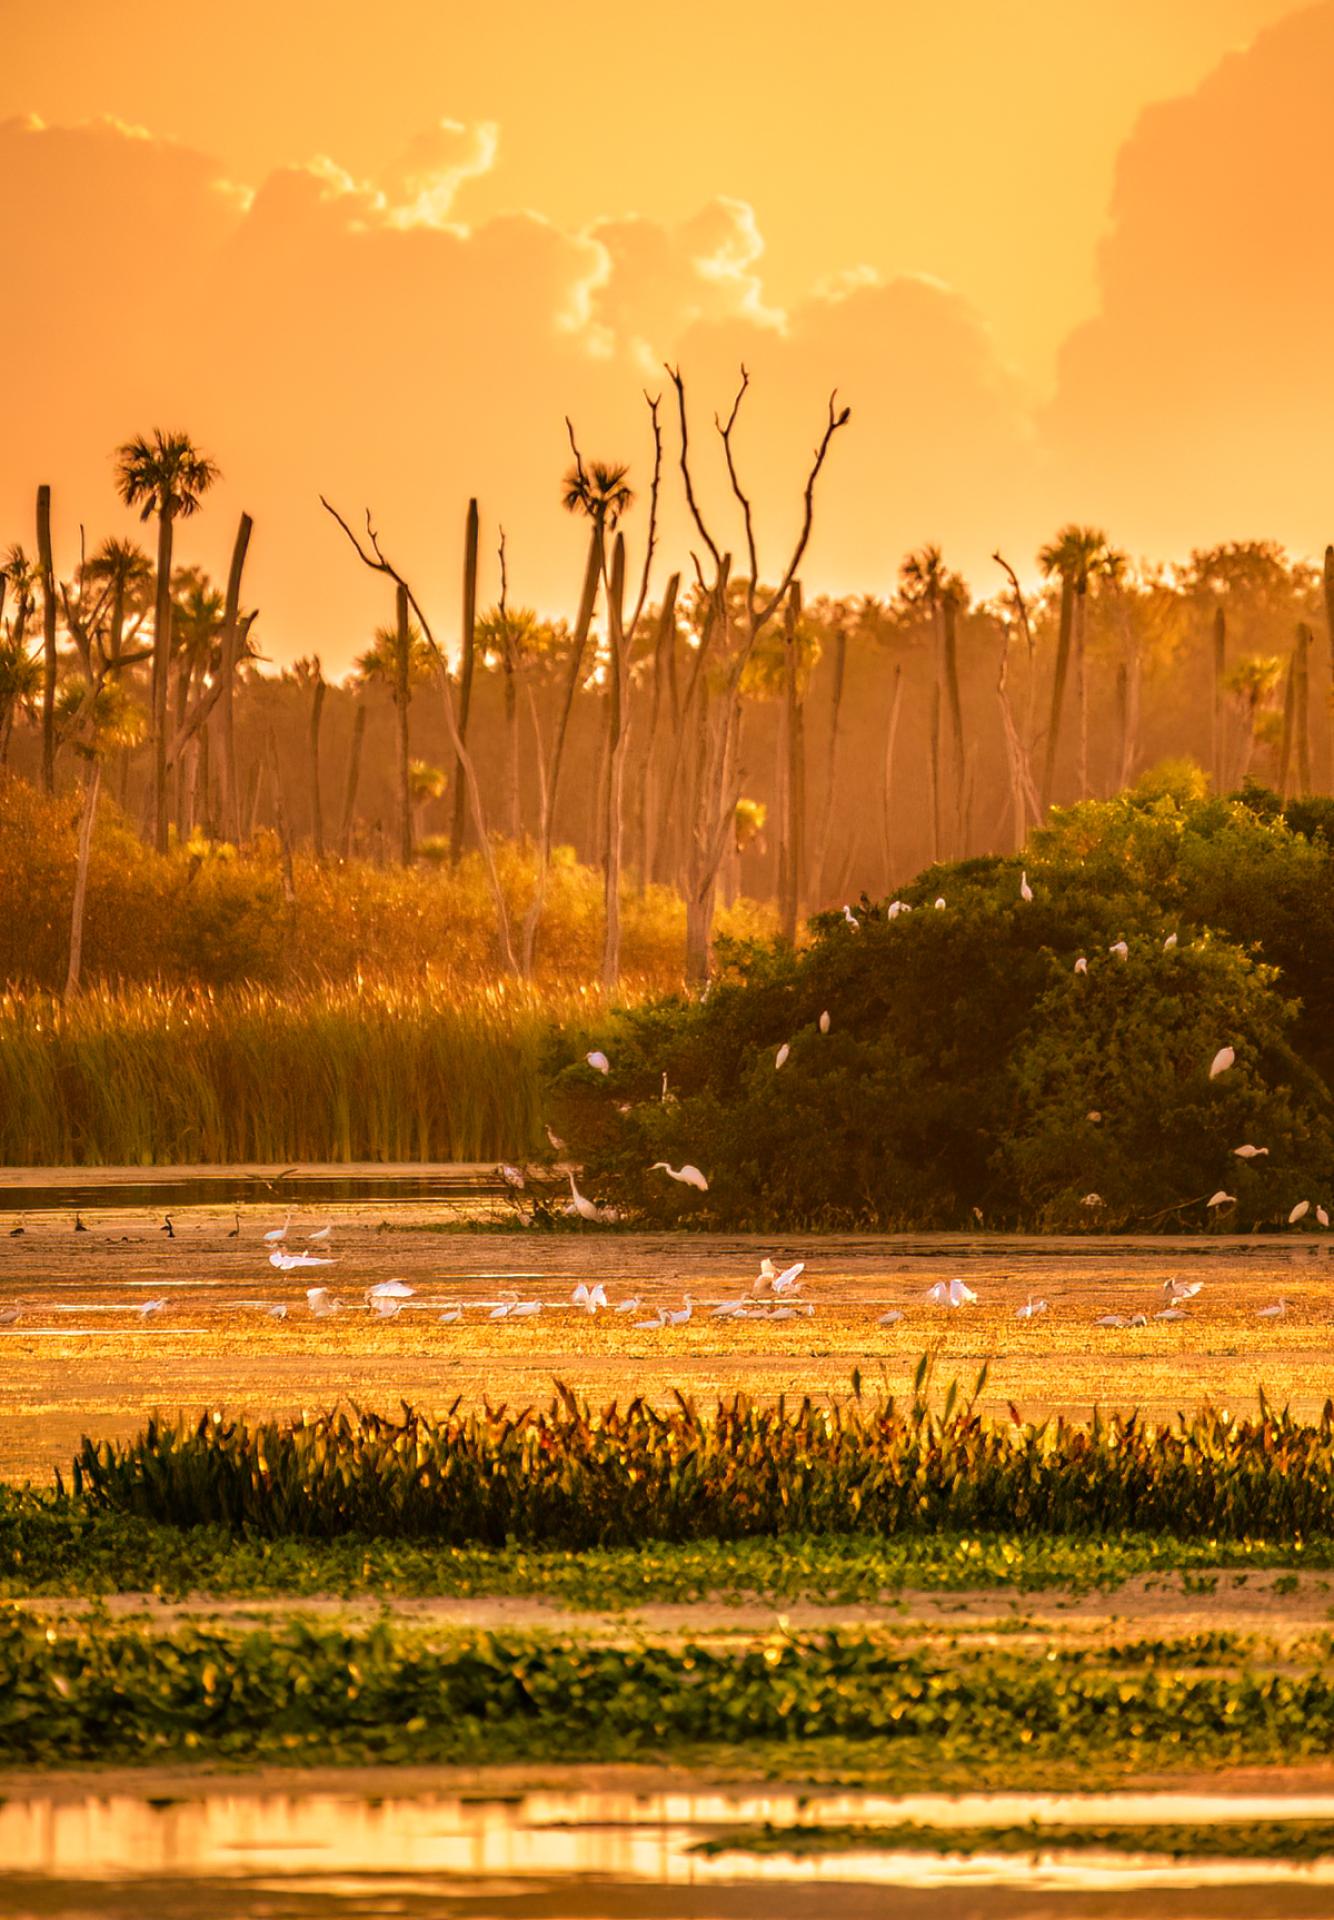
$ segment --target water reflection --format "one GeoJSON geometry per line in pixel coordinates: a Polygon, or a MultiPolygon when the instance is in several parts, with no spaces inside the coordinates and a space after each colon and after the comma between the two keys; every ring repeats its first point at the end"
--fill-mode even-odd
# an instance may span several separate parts
{"type": "Polygon", "coordinates": [[[1034,1860],[867,1852],[807,1860],[739,1855],[704,1860],[690,1850],[701,1837],[763,1822],[888,1823],[911,1817],[931,1824],[1285,1818],[1334,1817],[1332,1800],[1110,1795],[1082,1800],[1020,1795],[960,1800],[796,1793],[529,1793],[501,1800],[453,1793],[381,1798],[236,1788],[170,1800],[97,1792],[16,1799],[0,1808],[0,1916],[7,1920],[163,1920],[188,1913],[198,1920],[369,1920],[369,1916],[514,1916],[514,1920],[702,1920],[774,1915],[774,1920],[859,1920],[883,1913],[946,1920],[1135,1916],[1135,1920],[1255,1920],[1258,1913],[1297,1919],[1334,1912],[1334,1865],[1293,1868],[1266,1862],[1173,1862],[1149,1856],[1049,1855],[1034,1860]]]}

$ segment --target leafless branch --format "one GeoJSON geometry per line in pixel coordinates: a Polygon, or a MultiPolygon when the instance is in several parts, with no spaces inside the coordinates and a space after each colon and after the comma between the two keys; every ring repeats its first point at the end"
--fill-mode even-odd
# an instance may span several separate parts
{"type": "Polygon", "coordinates": [[[722,556],[703,519],[695,497],[689,464],[689,444],[684,381],[679,369],[667,365],[666,369],[677,394],[680,435],[680,464],[687,501],[693,518],[704,542],[711,554],[716,568],[721,568],[722,556]]]}
{"type": "Polygon", "coordinates": [[[812,529],[815,486],[834,436],[851,418],[851,408],[846,406],[836,412],[837,389],[830,394],[826,426],[816,450],[803,493],[804,506],[802,527],[788,566],[776,591],[752,624],[753,632],[758,633],[782,603],[801,563],[812,529]]]}
{"type": "Polygon", "coordinates": [[[751,502],[741,486],[736,467],[732,445],[732,436],[742,403],[749,386],[749,374],[743,362],[740,371],[740,383],[725,426],[715,414],[715,425],[722,440],[727,468],[733,492],[743,511],[749,563],[749,578],[747,586],[747,612],[753,626],[756,596],[758,588],[758,563],[751,502]]]}

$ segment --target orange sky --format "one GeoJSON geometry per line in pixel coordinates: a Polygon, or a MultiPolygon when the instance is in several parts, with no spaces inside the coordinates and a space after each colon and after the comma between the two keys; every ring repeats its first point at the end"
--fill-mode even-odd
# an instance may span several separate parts
{"type": "MultiPolygon", "coordinates": [[[[556,608],[573,596],[578,538],[555,504],[567,410],[590,450],[644,463],[639,391],[663,356],[679,357],[697,386],[700,439],[742,356],[756,373],[748,453],[776,562],[827,388],[836,380],[855,415],[830,476],[807,585],[884,591],[906,546],[939,537],[984,592],[998,539],[1023,561],[1059,518],[1096,517],[1137,552],[1254,533],[1320,546],[1334,523],[1323,480],[1334,393],[1323,317],[1334,289],[1319,249],[1334,143],[1325,102],[1334,61],[1334,3],[1296,10],[1285,0],[1119,0],[1096,11],[1050,0],[804,5],[705,0],[597,16],[525,0],[467,9],[430,0],[196,0],[1,1],[0,205],[11,283],[0,309],[0,363],[13,370],[0,477],[0,541],[29,536],[32,486],[51,479],[65,545],[115,526],[107,456],[116,440],[155,421],[186,425],[226,469],[216,508],[188,536],[199,558],[219,566],[240,505],[258,519],[251,587],[276,656],[318,649],[335,669],[356,652],[379,601],[325,532],[314,494],[366,502],[450,621],[463,500],[477,490],[487,527],[506,522],[518,595],[556,608]]],[[[685,558],[669,519],[667,560],[685,558]]]]}

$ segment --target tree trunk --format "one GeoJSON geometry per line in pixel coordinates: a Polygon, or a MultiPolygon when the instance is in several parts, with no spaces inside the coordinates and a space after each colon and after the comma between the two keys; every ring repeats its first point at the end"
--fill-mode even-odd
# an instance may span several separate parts
{"type": "Polygon", "coordinates": [[[51,528],[51,490],[49,485],[40,485],[37,492],[36,527],[43,600],[42,789],[51,795],[55,788],[55,704],[57,663],[56,648],[56,596],[51,528]]]}
{"type": "Polygon", "coordinates": [[[1330,668],[1326,705],[1327,717],[1326,790],[1334,794],[1334,545],[1327,545],[1324,558],[1323,580],[1330,668]]]}
{"type": "Polygon", "coordinates": [[[88,877],[93,833],[101,780],[101,762],[94,756],[88,764],[85,780],[78,841],[75,880],[72,905],[69,962],[64,991],[66,1001],[78,993],[81,978],[83,939],[88,877]]]}
{"type": "Polygon", "coordinates": [[[223,837],[234,845],[240,834],[240,796],[237,771],[234,716],[234,695],[238,658],[239,611],[242,575],[253,523],[249,515],[242,512],[233,546],[226,592],[221,647],[221,720],[223,811],[223,837]]]}
{"type": "Polygon", "coordinates": [[[940,678],[938,673],[932,685],[929,721],[929,758],[931,833],[931,859],[934,864],[942,859],[941,813],[941,693],[940,678]]]}
{"type": "Polygon", "coordinates": [[[171,575],[174,509],[168,499],[159,500],[154,633],[152,661],[152,813],[155,849],[162,854],[167,853],[169,840],[167,764],[167,711],[172,629],[171,575]]]}
{"type": "Polygon", "coordinates": [[[946,593],[941,610],[944,688],[949,711],[955,795],[955,836],[953,850],[955,857],[963,857],[967,850],[967,771],[957,653],[957,604],[952,593],[946,593]]]}
{"type": "Polygon", "coordinates": [[[518,703],[515,664],[511,656],[512,645],[507,636],[502,664],[503,674],[504,712],[506,735],[506,806],[507,830],[510,838],[517,846],[522,840],[522,823],[518,703]]]}
{"type": "Polygon", "coordinates": [[[340,858],[345,862],[350,858],[366,718],[366,707],[360,700],[355,709],[344,798],[343,814],[340,833],[340,858]]]}
{"type": "Polygon", "coordinates": [[[1078,748],[1077,787],[1079,800],[1086,801],[1089,797],[1088,715],[1087,632],[1087,588],[1077,590],[1074,623],[1074,639],[1078,724],[1078,748]]]}
{"type": "MultiPolygon", "coordinates": [[[[470,715],[475,653],[479,523],[477,500],[469,500],[465,534],[462,637],[460,668],[460,692],[457,724],[460,740],[466,747],[470,715]]],[[[465,822],[465,785],[461,761],[456,759],[454,800],[450,845],[450,860],[456,864],[462,853],[465,822]]]]}
{"type": "Polygon", "coordinates": [[[648,729],[640,767],[636,808],[636,838],[639,886],[642,894],[653,876],[661,834],[655,760],[663,701],[668,655],[675,653],[675,605],[681,576],[674,574],[667,583],[654,641],[652,694],[648,729]]]}
{"type": "Polygon", "coordinates": [[[311,799],[312,843],[315,860],[322,863],[325,855],[320,758],[320,736],[323,707],[327,690],[318,658],[315,662],[316,676],[312,692],[309,739],[311,799]]]}
{"type": "Polygon", "coordinates": [[[266,744],[267,758],[273,790],[276,832],[279,840],[282,864],[284,900],[290,907],[296,903],[296,890],[290,829],[287,814],[276,739],[272,725],[267,729],[266,744]]]}
{"type": "Polygon", "coordinates": [[[1311,629],[1304,623],[1300,623],[1297,632],[1297,642],[1294,656],[1295,704],[1294,721],[1297,775],[1297,795],[1305,798],[1311,791],[1310,737],[1309,726],[1309,657],[1313,636],[1311,629]]]}
{"type": "Polygon", "coordinates": [[[901,708],[902,686],[902,664],[896,664],[894,669],[893,688],[886,726],[881,795],[883,843],[886,869],[885,882],[887,890],[892,887],[894,871],[892,825],[893,780],[896,742],[901,708]]]}
{"type": "Polygon", "coordinates": [[[829,898],[827,863],[835,809],[840,738],[840,722],[846,664],[847,634],[841,623],[836,630],[833,663],[825,789],[818,849],[812,868],[813,883],[821,905],[829,898]]]}
{"type": "Polygon", "coordinates": [[[624,824],[623,807],[625,746],[628,732],[628,663],[623,621],[625,554],[623,535],[616,534],[610,578],[607,584],[608,630],[610,661],[608,750],[605,833],[606,855],[604,895],[604,944],[601,979],[608,990],[615,987],[619,978],[621,930],[620,897],[624,824]]]}
{"type": "Polygon", "coordinates": [[[1062,574],[1058,638],[1041,794],[1043,817],[1051,808],[1066,684],[1068,676],[1074,599],[1073,580],[1069,574],[1062,574]]]}
{"type": "Polygon", "coordinates": [[[407,868],[413,863],[413,847],[410,762],[411,630],[407,589],[401,585],[396,588],[396,679],[394,693],[397,718],[400,833],[400,861],[407,868]]]}
{"type": "Polygon", "coordinates": [[[1213,628],[1211,757],[1215,793],[1223,792],[1226,776],[1225,709],[1224,704],[1226,665],[1226,615],[1221,603],[1215,610],[1213,628]]]}
{"type": "Polygon", "coordinates": [[[1289,654],[1285,684],[1280,751],[1277,783],[1281,798],[1285,804],[1290,797],[1289,782],[1291,767],[1294,720],[1296,669],[1296,647],[1289,654]]]}
{"type": "Polygon", "coordinates": [[[571,657],[553,744],[533,891],[523,924],[521,968],[525,976],[532,973],[552,851],[559,783],[570,716],[581,678],[583,661],[602,572],[603,543],[600,528],[595,525],[591,535],[581,599],[572,641],[571,657]]]}
{"type": "Polygon", "coordinates": [[[784,605],[786,754],[785,812],[784,831],[786,854],[784,878],[787,886],[781,903],[780,933],[789,944],[795,944],[805,879],[805,768],[804,704],[798,653],[798,627],[801,611],[801,590],[799,582],[793,581],[784,605]]]}

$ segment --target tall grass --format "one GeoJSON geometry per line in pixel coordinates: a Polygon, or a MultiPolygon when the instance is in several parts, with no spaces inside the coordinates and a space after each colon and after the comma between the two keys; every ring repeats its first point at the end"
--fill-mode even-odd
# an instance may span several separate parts
{"type": "Polygon", "coordinates": [[[1311,1426],[1267,1407],[1242,1420],[1207,1406],[1167,1427],[1151,1427],[1135,1416],[1036,1425],[985,1421],[952,1385],[938,1410],[927,1400],[925,1359],[912,1397],[758,1406],[741,1393],[723,1398],[707,1417],[685,1398],[663,1411],[639,1401],[597,1412],[565,1390],[546,1408],[449,1413],[439,1418],[405,1408],[401,1418],[345,1411],[253,1424],[207,1415],[196,1424],[159,1424],[124,1444],[84,1442],[74,1466],[74,1491],[100,1507],[180,1526],[214,1523],[263,1535],[427,1537],[451,1545],[519,1543],[571,1548],[764,1535],[974,1533],[1109,1535],[1132,1530],[1184,1538],[1295,1540],[1334,1533],[1334,1405],[1311,1426]]]}
{"type": "Polygon", "coordinates": [[[0,995],[0,1162],[15,1165],[147,1165],[176,1162],[489,1160],[522,1156],[540,1144],[540,1055],[552,1020],[587,1017],[599,1002],[593,992],[542,993],[533,989],[430,979],[421,983],[356,982],[277,992],[266,988],[93,990],[66,1006],[44,995],[0,995]]]}

